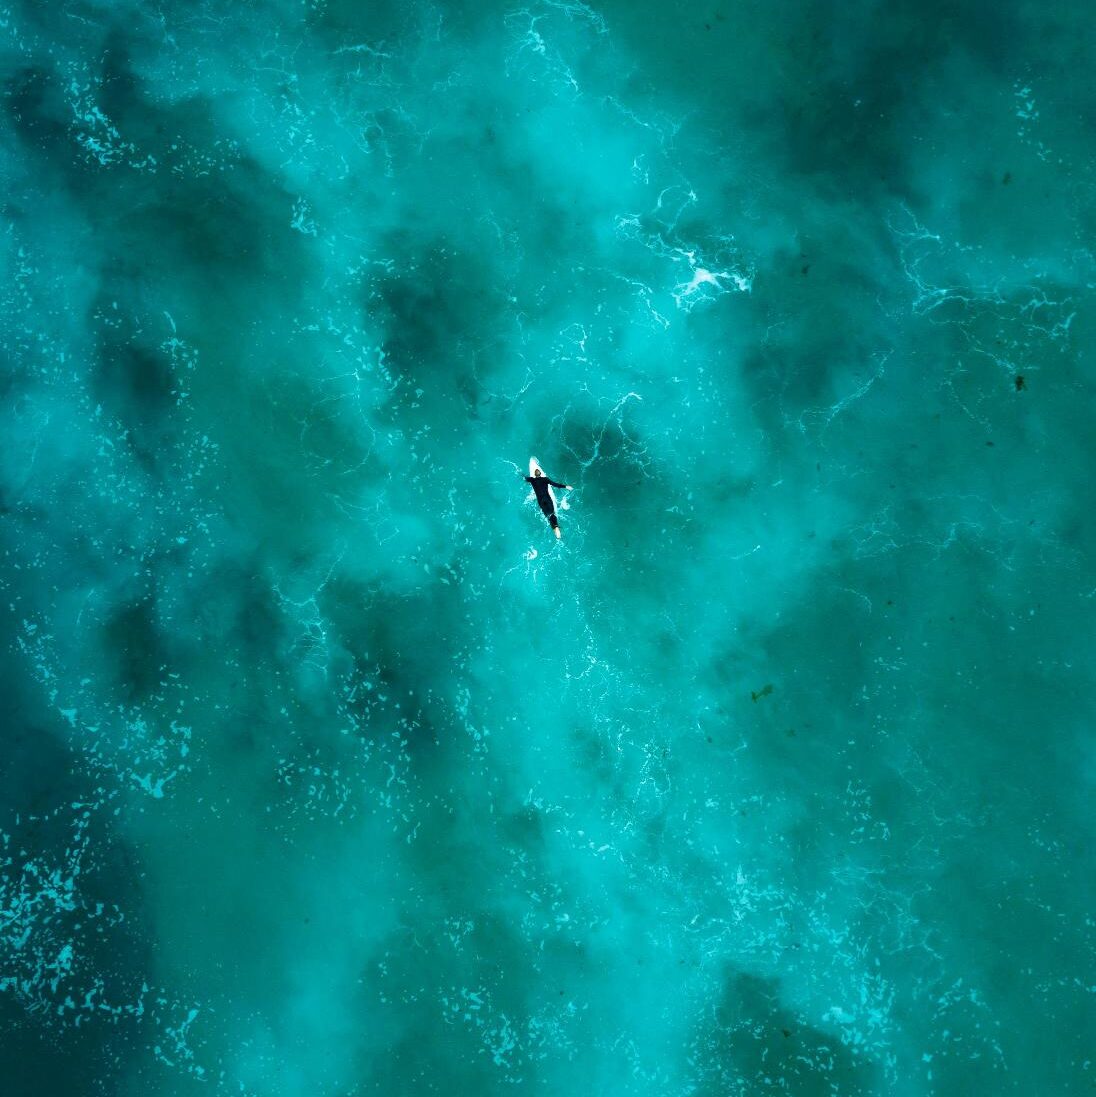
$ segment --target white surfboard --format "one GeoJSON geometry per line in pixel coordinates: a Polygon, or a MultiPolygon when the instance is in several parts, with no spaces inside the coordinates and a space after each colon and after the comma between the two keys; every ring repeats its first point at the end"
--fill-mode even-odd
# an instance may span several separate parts
{"type": "MultiPolygon", "coordinates": [[[[543,469],[535,457],[531,457],[529,464],[529,476],[534,476],[539,469],[542,476],[546,476],[543,469]]],[[[554,508],[558,511],[560,508],[552,487],[548,484],[548,494],[552,501],[554,508]]]]}

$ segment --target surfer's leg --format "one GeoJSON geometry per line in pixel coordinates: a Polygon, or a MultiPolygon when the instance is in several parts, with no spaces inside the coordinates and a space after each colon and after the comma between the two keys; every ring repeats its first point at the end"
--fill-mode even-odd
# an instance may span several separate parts
{"type": "Polygon", "coordinates": [[[557,516],[553,513],[547,517],[550,525],[553,530],[557,529],[559,525],[557,516]]]}

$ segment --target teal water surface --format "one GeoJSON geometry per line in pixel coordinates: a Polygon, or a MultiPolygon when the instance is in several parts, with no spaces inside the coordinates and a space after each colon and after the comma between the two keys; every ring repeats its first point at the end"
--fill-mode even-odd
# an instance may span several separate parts
{"type": "Polygon", "coordinates": [[[2,234],[0,530],[4,708],[0,761],[0,1091],[8,1097],[322,1097],[531,1094],[561,1097],[1084,1095],[1096,1087],[1093,941],[1094,471],[1094,22],[1087,4],[778,1],[763,3],[280,0],[18,3],[0,10],[2,234]],[[569,485],[557,543],[522,481],[531,454],[569,485]]]}

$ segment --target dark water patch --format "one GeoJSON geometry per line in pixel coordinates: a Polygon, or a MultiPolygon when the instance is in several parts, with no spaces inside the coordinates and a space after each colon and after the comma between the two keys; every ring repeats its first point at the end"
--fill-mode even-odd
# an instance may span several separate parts
{"type": "Polygon", "coordinates": [[[99,70],[95,74],[95,95],[98,107],[136,152],[135,160],[150,156],[160,163],[169,160],[171,135],[168,131],[172,110],[154,99],[154,88],[135,72],[132,64],[131,43],[141,48],[144,44],[132,25],[123,27],[116,25],[105,32],[99,70]]]}
{"type": "Polygon", "coordinates": [[[129,704],[137,703],[148,699],[157,692],[163,681],[169,656],[162,637],[154,600],[149,598],[121,606],[112,612],[103,629],[103,649],[112,669],[112,675],[119,697],[129,704]]]}
{"type": "Polygon", "coordinates": [[[452,588],[431,589],[413,597],[367,592],[358,584],[343,580],[329,584],[320,601],[341,653],[334,664],[347,682],[356,683],[351,709],[363,734],[398,733],[418,776],[429,777],[445,758],[455,765],[465,764],[484,730],[478,706],[454,687],[472,641],[463,622],[463,598],[452,588]]]}
{"type": "Polygon", "coordinates": [[[730,971],[724,981],[721,994],[694,1039],[697,1092],[705,1097],[722,1097],[729,1093],[789,1092],[801,1097],[831,1097],[835,1092],[847,1097],[865,1097],[878,1091],[879,1078],[873,1066],[860,1060],[835,1035],[807,1024],[783,1002],[778,980],[730,971]]]}
{"type": "Polygon", "coordinates": [[[178,380],[168,359],[157,349],[139,345],[125,338],[116,340],[109,331],[104,333],[97,357],[97,369],[93,377],[93,392],[97,400],[118,409],[121,418],[142,424],[160,420],[170,413],[172,407],[177,406],[179,393],[178,380]]]}
{"type": "Polygon", "coordinates": [[[200,641],[215,649],[237,651],[246,665],[261,665],[268,659],[279,643],[285,628],[276,598],[261,575],[255,570],[256,562],[224,560],[211,576],[206,591],[198,600],[196,623],[201,624],[200,641]]]}
{"type": "Polygon", "coordinates": [[[21,683],[13,682],[4,692],[10,703],[4,725],[4,762],[0,769],[0,791],[6,811],[0,826],[4,852],[0,866],[0,894],[6,914],[0,934],[6,957],[0,994],[0,1069],[4,1072],[6,1092],[25,1093],[72,1092],[48,1087],[79,1081],[78,1092],[107,1092],[121,1060],[141,1038],[141,1004],[150,978],[150,931],[144,904],[141,865],[135,851],[116,830],[117,794],[109,794],[82,770],[78,757],[64,744],[62,727],[46,728],[32,720],[21,683]],[[30,1054],[45,1058],[24,1061],[30,1054]]]}
{"type": "Polygon", "coordinates": [[[383,325],[386,333],[384,348],[395,368],[406,375],[410,385],[422,385],[440,376],[454,383],[457,362],[465,360],[483,338],[489,338],[504,299],[486,266],[469,253],[455,250],[452,244],[438,242],[424,249],[418,247],[401,265],[401,272],[380,280],[365,307],[374,316],[374,300],[380,306],[376,317],[383,325]]]}
{"type": "Polygon", "coordinates": [[[43,66],[30,65],[13,70],[4,82],[4,102],[6,112],[26,149],[34,154],[48,159],[53,156],[62,161],[58,154],[67,140],[68,130],[67,121],[71,113],[52,70],[43,66]]]}
{"type": "MultiPolygon", "coordinates": [[[[471,1097],[502,1092],[497,1070],[470,1029],[449,1023],[433,1001],[403,1000],[396,1006],[389,1024],[399,1030],[382,1054],[363,1055],[359,1077],[364,1085],[386,1095],[427,1093],[443,1088],[454,1097],[471,1097]]],[[[452,999],[455,1010],[461,1009],[463,1004],[458,997],[452,999]]]]}
{"type": "Polygon", "coordinates": [[[617,757],[608,736],[596,728],[578,724],[570,734],[570,744],[575,760],[576,768],[587,775],[589,779],[608,788],[614,783],[614,777],[617,770],[617,757]]]}
{"type": "MultiPolygon", "coordinates": [[[[584,970],[579,949],[555,939],[544,923],[551,924],[555,884],[526,852],[508,867],[508,849],[483,842],[483,826],[491,826],[482,809],[455,805],[451,812],[422,811],[423,837],[410,850],[420,881],[429,881],[429,890],[401,914],[401,927],[390,935],[376,953],[384,962],[369,965],[362,980],[364,1001],[384,1000],[390,1054],[369,1064],[371,1079],[391,1092],[421,1092],[443,1083],[456,1093],[494,1092],[507,1083],[536,1080],[543,1051],[551,1053],[552,1042],[542,1043],[548,1033],[575,1023],[560,990],[566,982],[573,988],[584,970]],[[473,849],[499,884],[485,888],[455,869],[473,849]],[[526,935],[546,936],[543,949],[529,950],[526,935]],[[500,885],[512,873],[516,877],[517,891],[500,885]],[[412,995],[401,990],[411,979],[421,988],[412,995]],[[409,1060],[411,1041],[420,1041],[420,1052],[409,1060]]],[[[513,832],[506,822],[499,837],[513,832]]]]}
{"type": "Polygon", "coordinates": [[[420,590],[413,594],[388,594],[347,578],[327,585],[320,599],[324,612],[334,624],[341,644],[354,653],[385,652],[407,665],[409,678],[429,682],[428,666],[434,666],[444,675],[450,667],[452,658],[463,651],[469,639],[464,621],[464,595],[454,585],[441,583],[424,569],[424,581],[420,590]]]}
{"type": "Polygon", "coordinates": [[[4,1079],[5,1097],[64,1097],[79,1093],[94,1097],[114,1097],[121,1089],[135,1040],[128,1026],[121,1028],[107,1020],[93,1017],[78,1028],[54,1029],[44,1018],[28,1015],[20,1003],[9,994],[0,992],[0,1074],[4,1079]]]}
{"type": "Polygon", "coordinates": [[[75,758],[61,737],[62,727],[44,727],[36,699],[23,676],[12,666],[0,670],[3,700],[0,739],[3,743],[3,761],[0,767],[0,798],[13,816],[35,817],[37,829],[50,828],[54,832],[43,834],[41,844],[57,843],[61,837],[56,830],[60,816],[51,813],[58,805],[82,799],[86,794],[86,780],[73,769],[75,758]]]}
{"type": "Polygon", "coordinates": [[[101,325],[99,345],[89,377],[90,394],[96,405],[105,412],[109,420],[117,420],[125,437],[126,451],[135,458],[144,472],[151,475],[168,473],[179,461],[179,446],[186,441],[186,422],[181,408],[185,383],[178,373],[176,366],[161,348],[149,346],[111,326],[101,325]]]}
{"type": "Polygon", "coordinates": [[[257,280],[262,280],[272,298],[289,292],[307,261],[294,233],[271,234],[268,223],[272,206],[291,210],[292,200],[256,162],[240,161],[229,176],[218,174],[166,178],[157,186],[153,202],[119,207],[116,193],[111,193],[111,220],[116,230],[105,251],[119,254],[153,240],[152,256],[159,270],[171,270],[184,279],[208,306],[207,321],[218,315],[233,326],[248,310],[243,301],[250,300],[257,280]]]}
{"type": "Polygon", "coordinates": [[[337,47],[349,47],[363,43],[374,48],[398,48],[403,37],[417,27],[423,13],[414,5],[403,4],[396,0],[382,0],[365,8],[351,0],[329,0],[323,4],[310,7],[306,13],[309,26],[337,47]]]}
{"type": "Polygon", "coordinates": [[[542,812],[530,804],[501,818],[499,822],[499,834],[501,839],[512,846],[524,849],[540,850],[544,846],[546,835],[546,819],[542,812]]]}

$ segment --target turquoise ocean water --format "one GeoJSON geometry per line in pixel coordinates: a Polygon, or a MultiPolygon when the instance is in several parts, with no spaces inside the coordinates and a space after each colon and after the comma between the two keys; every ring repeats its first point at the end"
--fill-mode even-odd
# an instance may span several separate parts
{"type": "Polygon", "coordinates": [[[0,761],[0,1092],[7,1097],[322,1097],[531,1094],[568,1097],[1084,1095],[1096,1087],[1096,972],[1093,961],[1094,456],[1096,16],[1082,3],[787,2],[256,0],[23,3],[0,9],[2,729],[0,761]],[[531,453],[571,491],[557,544],[522,481],[531,453]]]}

